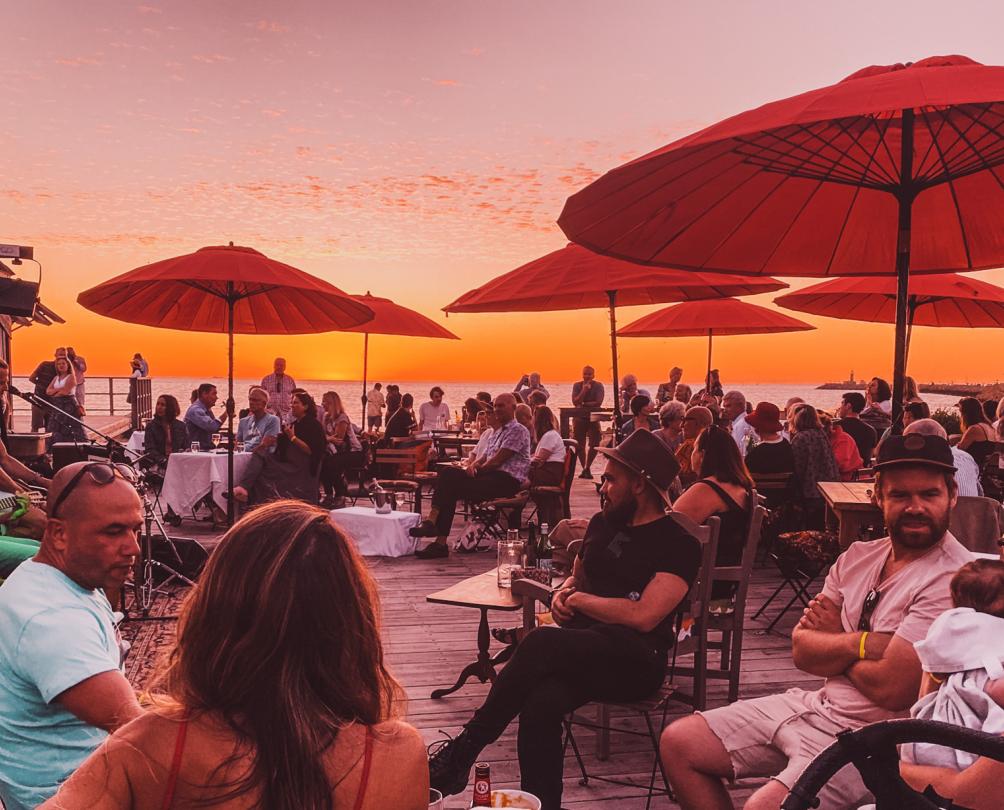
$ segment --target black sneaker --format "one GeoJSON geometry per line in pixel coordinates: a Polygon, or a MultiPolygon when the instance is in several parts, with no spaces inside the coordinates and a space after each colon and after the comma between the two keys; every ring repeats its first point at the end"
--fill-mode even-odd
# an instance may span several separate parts
{"type": "Polygon", "coordinates": [[[415,556],[420,559],[432,559],[445,558],[449,556],[449,551],[448,546],[444,543],[434,542],[424,548],[416,551],[415,556]]]}
{"type": "Polygon", "coordinates": [[[466,731],[462,731],[457,737],[435,742],[428,747],[429,757],[430,787],[439,790],[444,796],[453,795],[463,792],[468,784],[471,770],[480,752],[470,741],[466,731]]]}
{"type": "Polygon", "coordinates": [[[593,475],[588,468],[582,470],[578,478],[585,479],[593,479],[593,475]]]}
{"type": "Polygon", "coordinates": [[[438,533],[434,524],[430,521],[424,520],[417,526],[409,529],[409,535],[413,537],[436,537],[438,533]]]}

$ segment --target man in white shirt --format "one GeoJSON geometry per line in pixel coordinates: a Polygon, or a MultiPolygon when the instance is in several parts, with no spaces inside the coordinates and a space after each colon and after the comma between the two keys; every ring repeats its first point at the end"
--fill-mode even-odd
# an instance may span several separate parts
{"type": "Polygon", "coordinates": [[[371,430],[380,429],[382,421],[382,410],[385,405],[385,398],[381,390],[383,385],[377,381],[374,385],[372,390],[367,394],[366,400],[367,427],[371,430]]]}
{"type": "MultiPolygon", "coordinates": [[[[980,481],[980,470],[974,459],[968,452],[960,449],[956,446],[952,446],[953,463],[956,469],[955,478],[958,489],[958,495],[970,497],[983,495],[983,490],[980,481]]],[[[903,431],[903,435],[914,434],[939,436],[947,441],[947,431],[934,419],[926,418],[913,421],[903,431]]]]}
{"type": "Polygon", "coordinates": [[[445,427],[450,418],[450,407],[443,401],[444,391],[438,385],[430,389],[430,401],[422,404],[419,409],[419,430],[422,431],[445,427]]]}
{"type": "Polygon", "coordinates": [[[730,424],[730,432],[739,449],[740,453],[744,458],[749,442],[749,437],[755,433],[754,428],[746,421],[746,402],[745,397],[740,391],[730,391],[724,395],[721,405],[722,413],[730,424]]]}
{"type": "Polygon", "coordinates": [[[297,386],[294,379],[286,373],[286,360],[280,356],[274,359],[274,372],[262,378],[261,387],[269,394],[268,410],[277,416],[283,425],[289,424],[292,420],[291,411],[291,395],[297,386]]]}

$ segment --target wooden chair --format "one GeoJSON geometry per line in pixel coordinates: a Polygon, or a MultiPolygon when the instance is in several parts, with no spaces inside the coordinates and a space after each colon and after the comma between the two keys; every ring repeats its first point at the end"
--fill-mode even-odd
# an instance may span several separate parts
{"type": "Polygon", "coordinates": [[[1004,506],[998,501],[990,497],[959,496],[956,505],[951,514],[950,532],[971,552],[998,554],[1000,550],[998,544],[1004,532],[1004,506]]]}
{"type": "Polygon", "coordinates": [[[756,491],[762,497],[761,501],[768,509],[764,517],[761,534],[761,542],[758,553],[760,563],[765,562],[773,540],[780,533],[786,530],[790,519],[790,511],[789,506],[792,502],[792,495],[794,480],[794,472],[783,473],[751,473],[756,491]]]}
{"type": "Polygon", "coordinates": [[[997,442],[995,450],[987,455],[981,468],[980,475],[980,480],[985,496],[998,500],[1004,499],[1004,471],[1001,467],[1001,460],[1004,456],[1004,443],[997,442]]]}
{"type": "Polygon", "coordinates": [[[559,485],[548,485],[530,486],[529,497],[535,503],[539,522],[547,522],[553,527],[560,519],[567,519],[571,518],[570,505],[570,492],[574,476],[578,446],[574,440],[564,440],[565,448],[565,455],[562,480],[559,485]],[[558,508],[553,508],[556,503],[558,508]]]}
{"type": "MultiPolygon", "coordinates": [[[[742,649],[742,641],[745,624],[747,594],[753,566],[760,540],[761,530],[766,513],[762,506],[756,505],[753,510],[740,564],[735,566],[714,566],[711,575],[712,582],[735,582],[735,593],[729,605],[719,610],[713,601],[709,611],[706,630],[720,634],[720,639],[707,642],[707,647],[720,653],[719,665],[717,669],[709,667],[704,661],[706,679],[729,680],[728,699],[730,703],[738,700],[742,649]]],[[[696,659],[694,667],[684,668],[675,666],[676,653],[674,656],[674,674],[688,674],[696,678],[696,670],[699,665],[696,659]]],[[[753,493],[755,504],[757,492],[753,493]]]]}
{"type": "Polygon", "coordinates": [[[570,714],[566,721],[566,747],[570,744],[581,773],[580,784],[585,785],[591,780],[638,788],[635,783],[613,777],[589,774],[573,733],[573,727],[590,728],[597,732],[597,757],[605,761],[609,756],[609,736],[611,731],[647,738],[652,747],[653,757],[646,804],[648,809],[654,795],[673,796],[668,779],[659,757],[659,737],[666,721],[671,701],[679,701],[699,710],[706,706],[709,605],[720,527],[719,519],[712,516],[705,525],[698,525],[682,514],[671,513],[672,517],[699,540],[702,547],[701,567],[674,625],[679,633],[685,613],[693,618],[692,633],[687,639],[677,642],[675,655],[694,653],[694,665],[691,674],[679,668],[671,668],[664,683],[656,693],[646,700],[628,703],[597,702],[597,722],[591,722],[577,717],[578,710],[570,714]],[[641,716],[645,723],[644,731],[612,726],[610,718],[612,710],[641,716]],[[693,677],[692,693],[684,692],[675,682],[676,675],[688,675],[693,677]],[[661,775],[663,787],[656,787],[657,774],[661,775]]]}
{"type": "Polygon", "coordinates": [[[376,465],[393,465],[399,470],[396,478],[378,478],[377,483],[385,490],[400,493],[411,499],[413,503],[413,511],[422,514],[422,484],[405,476],[423,472],[420,468],[425,466],[431,442],[422,443],[407,447],[377,448],[374,459],[376,465]]]}

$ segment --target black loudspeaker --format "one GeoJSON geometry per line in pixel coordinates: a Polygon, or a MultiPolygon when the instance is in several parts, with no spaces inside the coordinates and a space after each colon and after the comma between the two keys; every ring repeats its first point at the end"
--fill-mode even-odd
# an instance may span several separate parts
{"type": "Polygon", "coordinates": [[[20,279],[0,277],[0,314],[31,318],[34,314],[35,306],[38,296],[39,284],[25,281],[20,279]]]}
{"type": "MultiPolygon", "coordinates": [[[[197,580],[208,559],[209,554],[203,546],[194,539],[175,537],[170,538],[177,552],[177,558],[168,544],[160,535],[154,534],[152,541],[153,558],[158,561],[176,570],[189,579],[197,580]],[[181,560],[179,564],[178,556],[181,560]]],[[[154,579],[158,583],[169,576],[155,566],[154,571],[154,579]]]]}
{"type": "Polygon", "coordinates": [[[125,453],[117,448],[113,449],[108,446],[90,443],[58,442],[52,444],[50,448],[53,460],[53,470],[57,471],[70,464],[81,461],[106,461],[110,459],[115,462],[126,462],[125,453]]]}

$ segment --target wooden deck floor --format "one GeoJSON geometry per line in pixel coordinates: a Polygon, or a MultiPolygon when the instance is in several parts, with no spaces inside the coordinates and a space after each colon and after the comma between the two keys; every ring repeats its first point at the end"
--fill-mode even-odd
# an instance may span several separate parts
{"type": "MultiPolygon", "coordinates": [[[[440,730],[455,735],[488,693],[488,686],[472,681],[455,694],[439,700],[430,699],[431,690],[452,685],[459,671],[475,658],[478,610],[426,603],[426,595],[495,566],[491,552],[471,555],[453,554],[446,560],[424,561],[413,558],[367,558],[379,586],[382,602],[384,643],[392,670],[403,686],[408,699],[401,712],[431,742],[441,737],[440,730]]],[[[745,698],[778,692],[793,686],[815,688],[819,681],[796,670],[792,662],[788,632],[795,618],[794,611],[769,635],[762,630],[775,612],[771,608],[764,620],[749,623],[744,639],[740,695],[745,698]]],[[[595,756],[595,738],[584,729],[575,734],[591,772],[616,775],[646,784],[654,760],[644,738],[613,734],[611,759],[601,763],[595,756]]],[[[618,810],[634,810],[645,806],[645,790],[592,783],[580,786],[575,762],[570,751],[565,766],[564,806],[569,809],[608,808],[616,801],[618,810]]],[[[154,653],[169,644],[174,631],[173,622],[129,625],[125,631],[137,646],[126,673],[137,687],[146,686],[154,653]]],[[[518,787],[519,773],[516,752],[516,722],[482,756],[492,764],[493,785],[518,787]]],[[[781,580],[772,568],[754,569],[747,613],[751,616],[781,580]]],[[[572,510],[575,517],[590,517],[599,506],[593,482],[577,480],[573,489],[572,510]]],[[[210,547],[217,538],[203,525],[186,523],[175,534],[194,537],[210,547]]],[[[492,626],[511,626],[519,621],[518,613],[490,613],[492,626]]],[[[709,692],[711,706],[726,704],[725,684],[712,682],[709,692]]],[[[732,788],[737,808],[759,782],[749,782],[732,788]]],[[[447,809],[468,808],[470,796],[464,794],[447,799],[447,809]]],[[[618,723],[640,730],[641,718],[618,718],[618,723]]],[[[653,807],[676,807],[664,797],[655,797],[653,807]]],[[[176,599],[167,600],[165,610],[173,609],[176,599]]],[[[672,716],[687,713],[682,704],[672,716]]],[[[493,641],[493,651],[501,648],[493,641]]]]}

